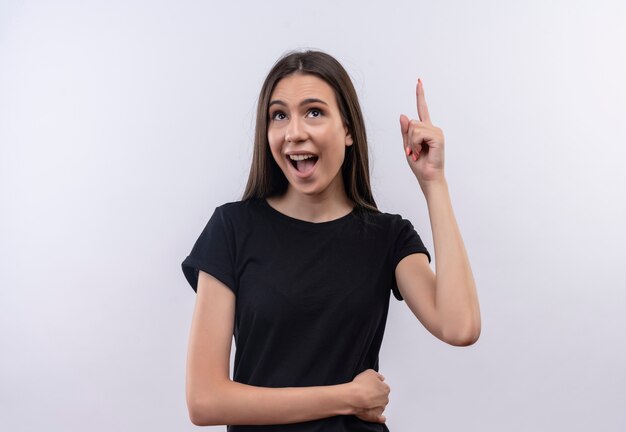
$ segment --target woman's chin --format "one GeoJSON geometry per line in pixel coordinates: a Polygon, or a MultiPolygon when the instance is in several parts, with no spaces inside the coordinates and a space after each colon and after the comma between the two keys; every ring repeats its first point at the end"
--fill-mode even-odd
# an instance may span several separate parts
{"type": "Polygon", "coordinates": [[[300,179],[287,176],[288,179],[290,192],[310,196],[315,196],[325,194],[331,194],[335,193],[339,195],[344,195],[345,193],[341,172],[339,172],[332,181],[326,183],[323,178],[319,178],[319,174],[316,178],[311,177],[304,181],[300,179]]]}

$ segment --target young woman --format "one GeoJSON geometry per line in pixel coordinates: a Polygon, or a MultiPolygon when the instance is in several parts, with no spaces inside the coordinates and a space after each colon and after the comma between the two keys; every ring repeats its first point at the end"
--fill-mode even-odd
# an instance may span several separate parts
{"type": "Polygon", "coordinates": [[[366,131],[355,90],[346,71],[333,57],[318,51],[293,52],[278,60],[266,78],[259,97],[253,160],[243,200],[218,206],[182,266],[186,278],[197,293],[189,343],[186,390],[190,419],[196,425],[228,424],[228,431],[388,431],[383,413],[391,391],[379,371],[378,356],[383,337],[391,294],[405,302],[419,321],[436,337],[454,346],[475,343],[480,334],[480,312],[471,269],[451,205],[444,170],[444,139],[442,131],[431,123],[421,81],[416,86],[418,121],[400,116],[400,127],[406,159],[428,202],[436,256],[436,276],[429,266],[430,255],[410,222],[397,215],[379,212],[370,190],[366,131]],[[233,381],[229,371],[232,335],[236,342],[233,381]]]}

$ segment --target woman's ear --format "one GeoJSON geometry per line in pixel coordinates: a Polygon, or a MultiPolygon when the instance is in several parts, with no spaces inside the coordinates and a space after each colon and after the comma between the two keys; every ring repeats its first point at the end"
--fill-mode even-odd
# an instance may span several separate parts
{"type": "Polygon", "coordinates": [[[345,142],[346,146],[351,146],[353,144],[353,140],[350,133],[347,133],[346,135],[345,142]]]}

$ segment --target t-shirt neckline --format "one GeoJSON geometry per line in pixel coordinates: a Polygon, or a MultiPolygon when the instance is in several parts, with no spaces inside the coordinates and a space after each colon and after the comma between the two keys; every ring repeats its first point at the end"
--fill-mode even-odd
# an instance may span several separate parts
{"type": "Polygon", "coordinates": [[[270,205],[264,197],[260,199],[262,205],[268,212],[284,221],[301,227],[317,229],[322,229],[335,226],[344,223],[353,217],[356,211],[356,205],[351,211],[345,215],[333,220],[321,222],[312,222],[299,219],[289,216],[281,212],[270,205]]]}

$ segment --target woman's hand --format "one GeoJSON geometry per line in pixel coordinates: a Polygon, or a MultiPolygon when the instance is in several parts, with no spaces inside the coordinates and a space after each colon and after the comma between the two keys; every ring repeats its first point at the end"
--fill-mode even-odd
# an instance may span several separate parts
{"type": "Polygon", "coordinates": [[[439,128],[433,125],[430,118],[424,94],[423,84],[419,78],[416,90],[417,108],[419,120],[411,119],[404,115],[400,115],[400,123],[406,157],[410,167],[422,187],[425,182],[435,181],[444,179],[444,138],[443,131],[439,128]]]}
{"type": "Polygon", "coordinates": [[[352,382],[354,395],[355,409],[354,415],[364,421],[383,423],[386,421],[386,417],[382,414],[389,400],[390,387],[384,383],[384,376],[372,369],[367,369],[356,376],[352,382]]]}

